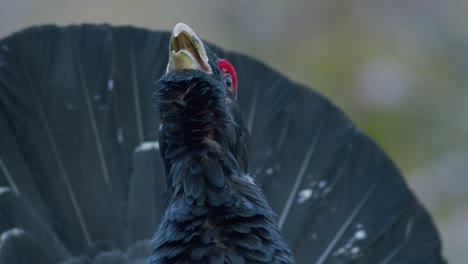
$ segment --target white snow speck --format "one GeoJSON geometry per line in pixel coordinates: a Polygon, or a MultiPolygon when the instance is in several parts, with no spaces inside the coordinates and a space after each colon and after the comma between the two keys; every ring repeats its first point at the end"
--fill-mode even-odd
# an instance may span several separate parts
{"type": "Polygon", "coordinates": [[[245,175],[243,175],[243,177],[246,181],[250,183],[255,184],[254,179],[251,175],[247,174],[245,175]]]}
{"type": "Polygon", "coordinates": [[[312,189],[303,189],[305,190],[301,190],[298,195],[299,195],[298,201],[299,203],[303,203],[311,197],[313,192],[312,189]]]}
{"type": "Polygon", "coordinates": [[[94,95],[93,99],[96,101],[98,101],[100,99],[100,95],[99,94],[95,94],[97,95],[94,95]]]}
{"type": "Polygon", "coordinates": [[[157,141],[150,141],[148,142],[144,142],[138,146],[135,150],[135,152],[139,152],[148,151],[154,149],[159,150],[159,142],[157,141]]]}
{"type": "Polygon", "coordinates": [[[345,253],[345,248],[342,247],[338,249],[333,255],[333,256],[337,256],[345,253]]]}
{"type": "Polygon", "coordinates": [[[13,236],[18,236],[24,234],[25,232],[25,231],[19,228],[14,228],[12,229],[7,231],[2,234],[1,233],[0,240],[0,248],[2,248],[2,243],[4,243],[7,238],[13,236]]]}
{"type": "Polygon", "coordinates": [[[350,237],[348,242],[343,246],[336,251],[334,252],[333,256],[344,255],[348,256],[352,258],[356,258],[360,253],[361,249],[357,246],[356,247],[356,243],[359,243],[358,240],[362,240],[366,238],[367,236],[366,231],[361,229],[362,230],[357,230],[354,235],[354,236],[350,237]]]}
{"type": "MultiPolygon", "coordinates": [[[[353,248],[357,248],[352,246],[353,241],[350,241],[345,244],[345,245],[341,247],[336,251],[334,252],[332,256],[336,256],[334,257],[341,255],[348,255],[352,254],[353,248]]],[[[359,251],[359,248],[358,249],[359,251]]]]}
{"type": "Polygon", "coordinates": [[[364,231],[366,230],[361,230],[357,231],[354,235],[354,237],[358,240],[365,239],[367,236],[366,232],[364,231]]]}
{"type": "Polygon", "coordinates": [[[273,168],[269,168],[266,170],[266,174],[268,175],[272,175],[274,171],[273,168]]]}
{"type": "Polygon", "coordinates": [[[352,255],[355,255],[359,253],[360,249],[359,247],[352,247],[350,251],[352,255]]]}
{"type": "Polygon", "coordinates": [[[11,189],[7,187],[0,187],[0,195],[9,191],[11,191],[11,189]]]}
{"type": "Polygon", "coordinates": [[[121,128],[120,127],[117,131],[117,139],[118,143],[122,143],[124,140],[123,136],[123,132],[121,128]]]}
{"type": "Polygon", "coordinates": [[[114,81],[111,79],[109,79],[107,83],[107,87],[109,91],[112,91],[114,87],[114,81]]]}
{"type": "Polygon", "coordinates": [[[324,181],[320,181],[318,185],[319,188],[324,188],[325,187],[327,183],[324,181]]]}
{"type": "Polygon", "coordinates": [[[161,131],[163,127],[163,124],[160,124],[159,127],[159,131],[161,131]]]}

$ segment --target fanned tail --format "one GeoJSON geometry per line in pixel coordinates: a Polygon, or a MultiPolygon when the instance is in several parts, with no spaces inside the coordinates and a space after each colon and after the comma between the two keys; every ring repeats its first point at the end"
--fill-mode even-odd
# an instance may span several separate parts
{"type": "MultiPolygon", "coordinates": [[[[167,46],[170,36],[168,32],[155,32],[129,27],[113,27],[106,25],[83,25],[60,28],[52,26],[30,28],[0,41],[0,45],[9,48],[0,50],[0,187],[0,259],[0,263],[144,263],[151,250],[149,243],[163,212],[162,198],[165,188],[165,174],[157,143],[159,122],[152,95],[155,89],[154,82],[164,72],[167,60],[167,46]]],[[[306,87],[293,82],[253,59],[210,46],[219,56],[228,59],[237,68],[239,79],[238,99],[251,135],[251,155],[250,168],[278,216],[278,224],[298,263],[443,263],[439,237],[430,217],[408,188],[400,173],[386,155],[339,110],[326,99],[306,87]]]]}

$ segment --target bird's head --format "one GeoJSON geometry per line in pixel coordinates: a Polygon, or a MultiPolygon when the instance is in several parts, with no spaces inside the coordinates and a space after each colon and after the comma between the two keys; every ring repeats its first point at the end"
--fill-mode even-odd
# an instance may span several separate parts
{"type": "Polygon", "coordinates": [[[221,157],[226,163],[239,168],[245,172],[247,168],[247,149],[248,133],[246,129],[236,100],[237,86],[237,76],[233,66],[226,60],[217,57],[186,24],[180,23],[174,27],[169,46],[169,61],[165,73],[158,82],[160,88],[157,93],[161,118],[160,139],[161,153],[167,169],[176,161],[187,157],[202,157],[209,155],[221,157]]]}

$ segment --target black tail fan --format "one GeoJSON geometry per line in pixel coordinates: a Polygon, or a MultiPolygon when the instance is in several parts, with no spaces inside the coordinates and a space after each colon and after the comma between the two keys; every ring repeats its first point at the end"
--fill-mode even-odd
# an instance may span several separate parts
{"type": "MultiPolygon", "coordinates": [[[[162,214],[165,174],[157,143],[159,122],[152,95],[155,89],[154,82],[165,70],[170,33],[151,31],[129,27],[113,27],[105,25],[84,25],[61,28],[53,26],[33,27],[0,41],[0,187],[0,239],[0,263],[144,263],[151,250],[149,243],[162,214]]],[[[312,90],[293,82],[259,62],[240,54],[228,52],[210,45],[216,53],[232,62],[238,71],[239,81],[238,98],[251,134],[251,155],[250,168],[278,215],[278,223],[298,263],[443,263],[439,237],[430,217],[411,192],[400,174],[388,157],[337,108],[312,90]]]]}

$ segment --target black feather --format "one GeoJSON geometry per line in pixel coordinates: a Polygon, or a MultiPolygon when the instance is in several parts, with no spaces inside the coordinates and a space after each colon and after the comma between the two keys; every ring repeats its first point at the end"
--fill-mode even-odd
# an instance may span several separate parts
{"type": "Polygon", "coordinates": [[[6,231],[0,234],[0,263],[19,263],[23,264],[34,263],[57,263],[59,260],[49,253],[43,246],[43,242],[38,240],[31,234],[19,228],[15,228],[6,231]]]}

